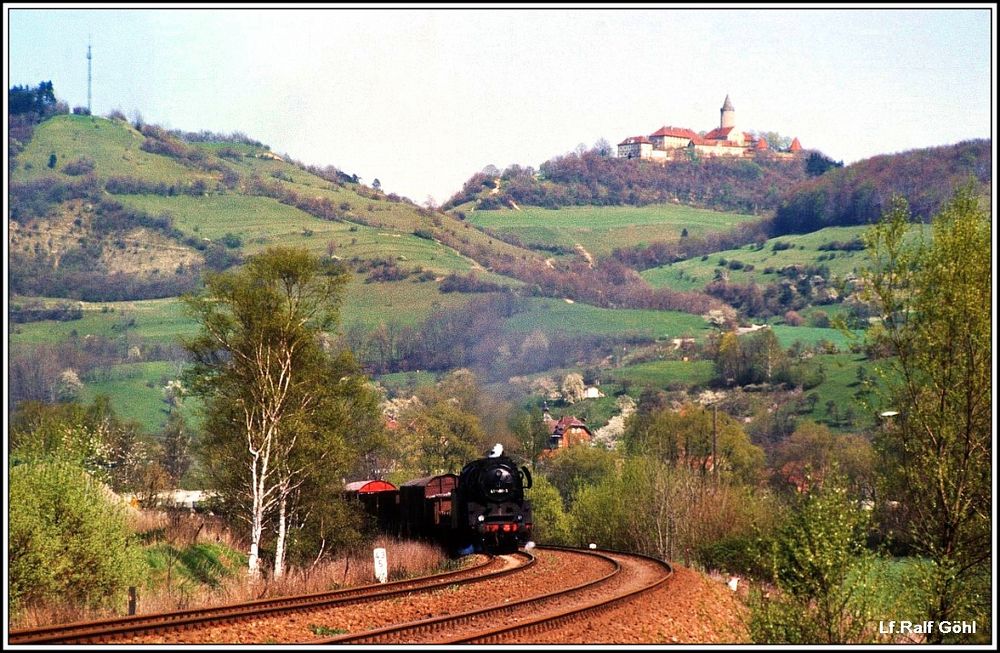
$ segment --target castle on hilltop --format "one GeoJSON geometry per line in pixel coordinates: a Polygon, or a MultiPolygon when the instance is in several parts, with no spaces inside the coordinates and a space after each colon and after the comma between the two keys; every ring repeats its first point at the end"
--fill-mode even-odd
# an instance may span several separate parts
{"type": "Polygon", "coordinates": [[[736,114],[728,93],[722,107],[719,127],[701,135],[688,128],[664,126],[648,136],[635,136],[627,138],[618,145],[618,158],[634,158],[667,161],[696,154],[707,156],[750,157],[766,152],[773,156],[789,158],[799,155],[803,148],[796,137],[787,150],[773,150],[762,136],[755,139],[752,134],[739,130],[736,125],[736,114]]]}

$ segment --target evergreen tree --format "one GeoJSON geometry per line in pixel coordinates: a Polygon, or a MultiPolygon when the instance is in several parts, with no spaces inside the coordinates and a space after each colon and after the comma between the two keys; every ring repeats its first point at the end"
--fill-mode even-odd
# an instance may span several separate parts
{"type": "Polygon", "coordinates": [[[53,113],[56,109],[57,102],[52,81],[42,81],[34,88],[27,86],[13,86],[8,91],[8,111],[9,115],[34,114],[39,118],[43,118],[53,113]]]}

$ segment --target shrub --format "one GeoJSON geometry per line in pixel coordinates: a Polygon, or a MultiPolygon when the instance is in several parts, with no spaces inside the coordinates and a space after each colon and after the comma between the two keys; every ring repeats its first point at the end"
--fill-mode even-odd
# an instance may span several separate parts
{"type": "Polygon", "coordinates": [[[769,644],[840,644],[872,641],[873,593],[877,588],[869,571],[875,559],[864,547],[865,535],[870,523],[870,515],[848,497],[840,479],[830,478],[822,485],[799,497],[794,510],[772,539],[770,559],[773,579],[778,589],[773,597],[752,596],[750,628],[754,642],[769,644]]]}
{"type": "Polygon", "coordinates": [[[743,533],[738,533],[713,541],[708,541],[702,544],[696,549],[698,559],[707,569],[718,570],[724,570],[731,573],[759,578],[766,577],[772,572],[766,566],[767,557],[765,548],[767,541],[754,535],[743,533]]]}
{"type": "Polygon", "coordinates": [[[444,278],[439,288],[440,292],[444,293],[457,292],[469,293],[490,292],[503,292],[508,290],[508,288],[499,284],[479,279],[475,272],[470,272],[464,276],[453,273],[444,278]]]}
{"type": "Polygon", "coordinates": [[[810,317],[811,326],[822,328],[829,328],[831,323],[828,314],[823,311],[815,311],[810,317]]]}
{"type": "Polygon", "coordinates": [[[572,543],[572,528],[570,518],[565,511],[559,490],[540,474],[536,474],[533,479],[533,486],[530,492],[534,521],[534,528],[533,537],[536,541],[547,544],[562,544],[567,545],[572,543]]]}
{"type": "Polygon", "coordinates": [[[241,247],[243,243],[242,238],[238,235],[228,232],[218,240],[228,248],[233,249],[241,247]]]}
{"type": "Polygon", "coordinates": [[[78,177],[94,171],[94,160],[89,157],[82,156],[79,158],[70,162],[63,166],[63,172],[74,177],[78,177]]]}
{"type": "Polygon", "coordinates": [[[10,471],[9,562],[9,588],[11,604],[15,611],[31,603],[73,603],[94,607],[113,604],[124,599],[127,587],[137,583],[142,565],[141,553],[129,528],[123,506],[114,499],[112,494],[78,467],[60,461],[17,465],[10,471]]]}
{"type": "Polygon", "coordinates": [[[800,314],[794,310],[790,310],[785,313],[784,318],[785,323],[790,326],[801,326],[804,321],[800,314]]]}

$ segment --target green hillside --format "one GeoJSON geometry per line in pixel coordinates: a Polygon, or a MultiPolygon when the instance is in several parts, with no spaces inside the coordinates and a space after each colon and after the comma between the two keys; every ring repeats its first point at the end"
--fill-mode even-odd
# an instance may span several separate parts
{"type": "MultiPolygon", "coordinates": [[[[337,332],[355,346],[363,364],[377,364],[386,388],[403,394],[447,371],[432,361],[472,367],[501,395],[508,396],[507,375],[556,376],[575,370],[600,368],[609,391],[630,387],[705,387],[713,379],[708,337],[715,329],[702,313],[716,300],[700,293],[722,266],[732,282],[774,280],[782,266],[824,264],[838,277],[857,270],[864,258],[856,249],[822,249],[856,240],[863,228],[832,228],[687,260],[620,279],[599,264],[615,250],[724,232],[758,217],[670,203],[638,206],[566,206],[556,209],[527,205],[488,211],[461,204],[448,213],[425,209],[399,197],[359,184],[356,177],[332,167],[307,167],[246,138],[196,140],[146,124],[137,129],[123,120],[62,115],[40,122],[11,167],[12,308],[72,307],[78,316],[12,323],[10,347],[17,362],[72,350],[84,385],[80,400],[108,393],[117,411],[155,433],[167,417],[161,387],[183,367],[182,339],[198,332],[177,295],[196,290],[202,272],[230,267],[270,246],[296,246],[342,261],[351,271],[337,332]],[[687,360],[661,360],[675,338],[694,339],[687,360]],[[419,340],[429,319],[440,332],[433,343],[419,340]],[[551,347],[543,363],[530,352],[551,347]],[[441,285],[447,279],[460,279],[446,293],[441,285]],[[659,290],[681,292],[676,298],[653,294],[659,290]]],[[[850,343],[835,329],[783,324],[770,319],[781,346],[829,347],[844,352],[850,343]]],[[[844,312],[840,304],[801,309],[806,321],[820,308],[831,317],[844,312]]],[[[614,397],[602,399],[593,416],[608,417],[614,409],[614,397]]],[[[55,360],[42,366],[54,375],[71,363],[55,360]]],[[[832,389],[838,404],[849,398],[843,389],[832,389]]],[[[192,401],[185,409],[190,417],[198,408],[192,401]]]]}
{"type": "Polygon", "coordinates": [[[605,309],[578,303],[547,299],[535,299],[530,302],[529,309],[516,315],[508,321],[508,330],[519,333],[526,333],[536,330],[547,332],[562,331],[567,333],[612,335],[626,333],[642,334],[654,339],[689,337],[701,338],[708,330],[708,324],[702,317],[676,311],[662,311],[627,309],[605,309]]]}
{"type": "Polygon", "coordinates": [[[594,257],[608,256],[615,248],[634,246],[659,240],[674,240],[680,238],[684,231],[693,236],[726,229],[743,221],[754,219],[755,216],[713,211],[675,204],[659,204],[641,207],[621,206],[576,206],[554,209],[526,206],[516,210],[468,211],[469,222],[503,236],[514,236],[527,246],[536,245],[557,246],[571,253],[579,243],[594,257]]]}
{"type": "MultiPolygon", "coordinates": [[[[843,279],[850,274],[856,275],[868,264],[867,253],[862,249],[836,249],[837,245],[858,242],[868,227],[856,226],[852,227],[829,227],[802,235],[788,235],[770,239],[761,245],[752,244],[736,249],[730,249],[643,271],[641,276],[655,287],[668,287],[686,289],[700,289],[713,280],[719,271],[724,271],[732,283],[748,283],[752,281],[761,284],[773,283],[779,279],[781,269],[787,266],[825,266],[832,278],[843,279]]],[[[929,233],[925,226],[913,225],[909,238],[918,238],[929,233]]]]}
{"type": "Polygon", "coordinates": [[[32,139],[18,156],[17,165],[11,172],[11,181],[18,182],[32,180],[55,174],[63,178],[72,177],[63,173],[63,166],[86,156],[94,162],[93,174],[100,179],[123,175],[135,175],[151,181],[172,184],[212,178],[210,174],[195,171],[173,159],[141,150],[145,137],[125,122],[88,116],[62,115],[53,117],[36,126],[32,139]],[[56,156],[54,167],[50,168],[48,163],[52,154],[56,156]]]}

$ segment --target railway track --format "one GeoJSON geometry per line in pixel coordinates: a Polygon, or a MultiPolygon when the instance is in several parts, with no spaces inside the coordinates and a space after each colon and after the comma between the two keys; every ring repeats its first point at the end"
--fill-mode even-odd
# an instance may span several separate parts
{"type": "Polygon", "coordinates": [[[615,607],[656,589],[668,580],[673,573],[669,563],[645,556],[615,552],[601,552],[553,547],[538,547],[544,549],[589,555],[607,562],[609,571],[597,578],[569,588],[522,600],[445,616],[430,618],[353,634],[315,640],[310,644],[387,643],[484,644],[517,641],[523,643],[532,634],[560,627],[575,620],[615,607]],[[625,564],[646,568],[642,573],[634,573],[630,583],[621,578],[625,571],[625,564]],[[598,591],[600,587],[611,584],[619,579],[619,586],[610,592],[598,591]],[[579,598],[585,593],[593,598],[579,598]]]}
{"type": "Polygon", "coordinates": [[[218,624],[364,602],[381,600],[417,592],[433,591],[437,589],[498,578],[532,566],[535,562],[535,557],[528,553],[513,554],[523,560],[523,564],[508,566],[503,558],[494,557],[474,566],[450,572],[417,578],[320,593],[254,601],[211,608],[139,615],[115,619],[92,621],[12,631],[8,635],[8,644],[65,644],[108,643],[133,636],[172,631],[196,629],[218,624]]]}

